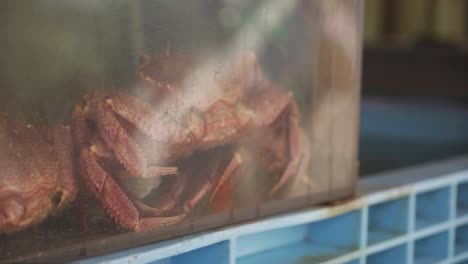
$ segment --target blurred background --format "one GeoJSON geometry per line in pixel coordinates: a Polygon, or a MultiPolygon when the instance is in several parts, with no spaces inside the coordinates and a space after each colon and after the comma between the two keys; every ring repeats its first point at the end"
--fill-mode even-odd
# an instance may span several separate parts
{"type": "Polygon", "coordinates": [[[386,170],[400,168],[468,153],[468,0],[372,0],[365,2],[365,19],[363,72],[362,81],[363,93],[361,117],[360,154],[360,175],[368,175],[386,170]]]}

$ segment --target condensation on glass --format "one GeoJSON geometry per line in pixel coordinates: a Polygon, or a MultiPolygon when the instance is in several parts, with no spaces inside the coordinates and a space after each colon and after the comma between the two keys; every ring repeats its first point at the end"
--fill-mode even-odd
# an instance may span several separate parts
{"type": "Polygon", "coordinates": [[[19,1],[0,2],[1,42],[0,51],[0,260],[70,260],[110,252],[182,235],[298,209],[311,205],[348,197],[353,194],[357,169],[357,136],[360,75],[362,0],[267,0],[123,1],[59,0],[19,1]]]}

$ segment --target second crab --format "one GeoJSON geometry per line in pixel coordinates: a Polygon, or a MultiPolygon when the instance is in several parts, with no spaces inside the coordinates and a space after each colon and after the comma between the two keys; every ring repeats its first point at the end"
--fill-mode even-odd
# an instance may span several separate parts
{"type": "Polygon", "coordinates": [[[137,74],[146,84],[144,89],[154,96],[144,98],[135,93],[95,91],[85,95],[81,103],[75,106],[72,125],[74,138],[79,154],[80,172],[88,187],[100,202],[113,220],[126,229],[139,230],[173,224],[185,218],[196,205],[208,194],[213,198],[223,185],[232,177],[241,177],[240,169],[255,160],[269,172],[277,177],[267,196],[272,197],[293,178],[304,176],[307,170],[309,156],[307,140],[300,125],[300,114],[292,94],[264,79],[255,55],[249,53],[237,61],[229,63],[229,73],[216,82],[216,96],[205,92],[202,99],[195,100],[186,96],[183,78],[197,66],[198,60],[188,55],[161,54],[151,58],[147,57],[137,70],[137,74]],[[168,193],[157,195],[161,198],[150,205],[143,202],[131,189],[128,183],[130,178],[143,178],[145,182],[152,182],[154,189],[158,189],[161,181],[170,183],[172,187],[164,189],[168,193]],[[216,162],[220,156],[227,156],[227,162],[222,163],[216,162]],[[194,163],[203,169],[195,169],[194,163]],[[187,182],[196,188],[189,188],[187,182]]]}

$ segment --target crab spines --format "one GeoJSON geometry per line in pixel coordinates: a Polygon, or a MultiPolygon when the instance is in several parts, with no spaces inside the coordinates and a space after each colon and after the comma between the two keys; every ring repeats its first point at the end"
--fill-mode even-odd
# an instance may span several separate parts
{"type": "Polygon", "coordinates": [[[95,124],[99,136],[106,146],[114,155],[121,165],[128,171],[130,175],[135,176],[142,173],[147,164],[146,160],[141,150],[127,132],[120,124],[115,116],[99,102],[95,105],[96,109],[95,124]]]}
{"type": "Polygon", "coordinates": [[[103,191],[101,194],[102,198],[102,202],[108,214],[111,215],[115,222],[126,229],[133,230],[136,228],[140,219],[140,214],[126,194],[113,178],[108,176],[108,178],[105,183],[103,191]]]}
{"type": "Polygon", "coordinates": [[[96,199],[100,201],[103,207],[113,220],[123,227],[132,230],[137,224],[139,220],[139,213],[127,196],[108,172],[101,166],[97,160],[97,156],[89,149],[83,148],[80,154],[80,162],[81,174],[88,188],[94,195],[96,199]]]}
{"type": "Polygon", "coordinates": [[[104,184],[108,175],[104,168],[100,165],[96,159],[97,157],[95,153],[89,148],[82,148],[80,151],[79,160],[80,174],[84,180],[89,190],[99,199],[103,189],[104,184]]]}

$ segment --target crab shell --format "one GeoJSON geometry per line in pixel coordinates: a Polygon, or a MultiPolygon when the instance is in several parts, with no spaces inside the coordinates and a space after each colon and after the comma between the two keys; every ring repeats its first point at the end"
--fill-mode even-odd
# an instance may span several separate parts
{"type": "Polygon", "coordinates": [[[77,184],[73,172],[72,158],[73,148],[71,135],[69,127],[63,126],[57,126],[49,130],[26,124],[11,119],[5,114],[0,114],[0,234],[16,232],[38,224],[45,220],[49,215],[58,213],[65,209],[75,198],[77,193],[77,184]],[[46,139],[49,138],[51,142],[46,139]]]}

